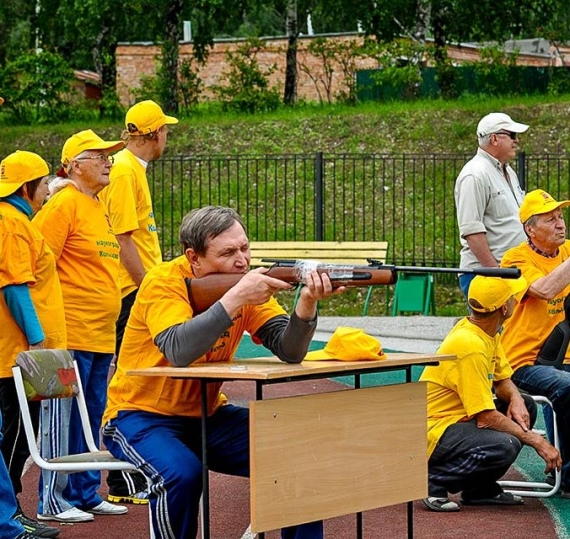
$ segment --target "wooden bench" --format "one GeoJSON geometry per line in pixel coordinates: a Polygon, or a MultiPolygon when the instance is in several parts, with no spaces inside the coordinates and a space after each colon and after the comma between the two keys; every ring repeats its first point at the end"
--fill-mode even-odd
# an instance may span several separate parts
{"type": "MultiPolygon", "coordinates": [[[[266,259],[307,260],[315,260],[325,263],[353,265],[368,265],[367,259],[373,259],[385,263],[387,254],[388,243],[384,241],[375,242],[367,241],[254,241],[250,243],[251,255],[251,266],[255,267],[272,265],[261,260],[266,259]]],[[[369,285],[362,313],[362,316],[366,316],[372,293],[373,287],[369,285]]],[[[295,299],[295,304],[300,291],[299,287],[295,299]]]]}

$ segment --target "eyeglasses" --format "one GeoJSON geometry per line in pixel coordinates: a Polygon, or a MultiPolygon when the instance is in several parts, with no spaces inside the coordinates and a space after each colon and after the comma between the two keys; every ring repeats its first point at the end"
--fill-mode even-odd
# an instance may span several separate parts
{"type": "Polygon", "coordinates": [[[501,135],[509,136],[512,140],[517,140],[518,138],[518,133],[512,132],[508,132],[503,131],[494,133],[492,133],[498,136],[501,135]]]}
{"type": "Polygon", "coordinates": [[[114,157],[110,155],[99,154],[101,155],[91,156],[87,156],[75,159],[75,160],[79,161],[84,160],[98,160],[104,163],[110,162],[112,165],[114,162],[114,157]]]}

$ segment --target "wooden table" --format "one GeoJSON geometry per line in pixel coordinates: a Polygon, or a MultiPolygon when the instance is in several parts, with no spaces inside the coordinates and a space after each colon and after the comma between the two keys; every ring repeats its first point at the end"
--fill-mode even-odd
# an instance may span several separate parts
{"type": "Polygon", "coordinates": [[[204,475],[202,537],[209,539],[209,486],[206,441],[207,384],[211,382],[244,380],[255,381],[257,401],[250,403],[251,503],[252,531],[260,533],[285,526],[353,513],[357,513],[357,538],[362,538],[362,511],[399,503],[408,502],[408,538],[413,538],[413,501],[427,496],[427,424],[425,383],[412,383],[412,367],[456,358],[448,355],[405,353],[389,353],[384,361],[305,361],[299,364],[287,364],[274,357],[237,360],[233,362],[190,365],[186,368],[158,367],[127,371],[128,375],[197,379],[201,381],[202,399],[202,430],[204,475]],[[263,385],[349,375],[355,376],[354,390],[263,400],[263,385]],[[392,370],[406,370],[406,384],[360,389],[360,375],[392,370]]]}

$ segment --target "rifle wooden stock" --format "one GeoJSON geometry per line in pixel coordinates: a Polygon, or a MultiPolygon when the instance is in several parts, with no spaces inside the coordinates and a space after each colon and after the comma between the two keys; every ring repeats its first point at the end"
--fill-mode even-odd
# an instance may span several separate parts
{"type": "MultiPolygon", "coordinates": [[[[320,273],[327,273],[334,287],[365,287],[373,285],[390,285],[396,282],[398,272],[440,273],[465,273],[504,278],[518,278],[522,274],[519,268],[479,268],[473,269],[400,266],[387,265],[370,259],[370,266],[330,264],[320,264],[314,268],[320,273]]],[[[194,312],[198,314],[206,310],[217,301],[231,288],[243,278],[245,274],[221,273],[213,273],[200,278],[186,279],[189,300],[194,312]]],[[[293,284],[299,284],[303,281],[297,268],[299,260],[288,260],[269,259],[264,261],[274,262],[265,275],[293,284]]]]}

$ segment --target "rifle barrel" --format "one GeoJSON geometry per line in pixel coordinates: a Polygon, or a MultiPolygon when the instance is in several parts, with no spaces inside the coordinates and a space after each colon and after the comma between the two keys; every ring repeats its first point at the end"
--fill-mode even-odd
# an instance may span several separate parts
{"type": "MultiPolygon", "coordinates": [[[[392,270],[396,272],[435,273],[444,273],[469,274],[510,279],[518,279],[522,274],[520,269],[515,267],[508,268],[488,267],[482,267],[470,269],[464,268],[428,267],[414,266],[395,266],[384,264],[380,261],[373,259],[368,259],[370,266],[353,266],[360,270],[365,269],[376,270],[392,270]]],[[[275,264],[281,267],[293,267],[299,261],[284,259],[267,259],[265,258],[261,261],[275,264]]]]}
{"type": "Polygon", "coordinates": [[[470,269],[462,268],[421,267],[417,266],[394,266],[395,272],[407,272],[430,273],[461,273],[478,275],[492,277],[497,277],[511,279],[518,279],[522,274],[520,269],[515,267],[508,268],[484,267],[470,269]]]}

